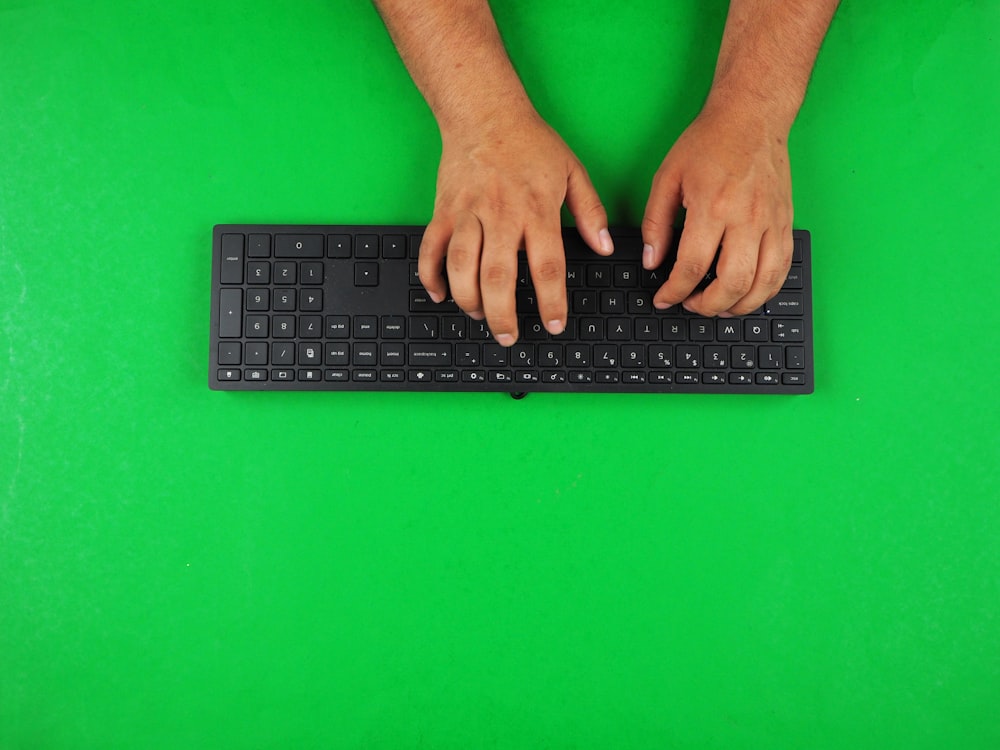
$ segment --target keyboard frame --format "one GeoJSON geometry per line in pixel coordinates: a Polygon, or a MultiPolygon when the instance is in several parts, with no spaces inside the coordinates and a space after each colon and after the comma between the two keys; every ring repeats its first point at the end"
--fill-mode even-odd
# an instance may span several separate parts
{"type": "MultiPolygon", "coordinates": [[[[801,270],[802,313],[791,317],[803,322],[804,341],[794,343],[804,348],[804,369],[795,371],[805,375],[802,385],[748,383],[744,384],[671,383],[586,383],[506,382],[423,382],[345,381],[311,380],[221,380],[218,374],[228,368],[247,369],[245,364],[228,366],[218,364],[220,341],[254,341],[245,334],[245,296],[248,288],[281,286],[272,282],[266,285],[249,283],[244,272],[242,284],[226,284],[227,288],[242,288],[244,309],[240,336],[223,338],[219,336],[222,263],[222,234],[268,234],[272,236],[270,261],[276,261],[273,236],[280,234],[321,234],[324,238],[324,308],[319,314],[323,317],[336,314],[359,315],[357,310],[333,310],[329,296],[331,263],[352,263],[355,259],[332,259],[328,257],[327,236],[335,234],[352,234],[404,235],[407,239],[406,258],[366,260],[380,264],[405,263],[408,280],[409,264],[416,261],[417,249],[413,240],[423,233],[425,227],[418,225],[217,224],[213,229],[208,384],[212,390],[237,391],[423,392],[432,393],[466,392],[531,393],[666,393],[808,395],[814,391],[812,284],[811,271],[811,234],[805,230],[794,230],[796,246],[796,264],[801,270]]],[[[611,228],[617,251],[609,258],[600,257],[585,246],[574,228],[566,227],[563,231],[568,262],[609,263],[638,260],[641,256],[641,235],[636,228],[611,228]]],[[[678,317],[690,320],[701,317],[675,307],[665,311],[653,311],[641,317],[678,317]]],[[[562,339],[547,335],[544,340],[532,339],[532,343],[559,342],[575,343],[581,339],[562,339]]],[[[301,339],[297,336],[289,339],[297,345],[302,341],[316,341],[322,346],[329,338],[301,339]]],[[[757,317],[769,320],[783,316],[759,312],[743,318],[757,317]]],[[[710,371],[703,364],[691,372],[704,373],[710,371]]],[[[632,339],[617,344],[643,343],[632,339]]],[[[346,340],[353,344],[356,340],[352,333],[346,340]]],[[[525,332],[522,328],[520,342],[525,341],[525,332]]],[[[320,364],[319,369],[325,371],[331,368],[320,364]]],[[[273,343],[274,337],[269,335],[265,340],[273,343]]],[[[380,338],[363,340],[384,342],[380,338]]],[[[664,342],[674,346],[683,342],[664,342]]],[[[243,262],[245,270],[247,259],[245,252],[243,262]]],[[[778,373],[789,372],[784,366],[778,373]]],[[[302,289],[301,283],[291,288],[302,289]]],[[[716,340],[702,344],[721,343],[716,340]]]]}

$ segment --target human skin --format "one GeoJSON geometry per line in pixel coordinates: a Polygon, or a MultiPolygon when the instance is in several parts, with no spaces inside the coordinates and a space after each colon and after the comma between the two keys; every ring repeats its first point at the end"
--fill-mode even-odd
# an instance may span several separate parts
{"type": "MultiPolygon", "coordinates": [[[[567,301],[560,210],[566,204],[584,241],[596,252],[608,256],[614,251],[605,209],[582,164],[558,134],[537,113],[510,62],[486,0],[374,0],[410,74],[436,117],[443,141],[434,212],[420,245],[419,277],[433,299],[440,302],[449,293],[461,309],[476,320],[485,318],[497,342],[508,347],[518,339],[515,293],[518,249],[525,249],[542,322],[550,333],[559,334],[566,327],[567,301]]],[[[672,240],[674,218],[682,206],[686,211],[676,264],[653,300],[660,309],[679,303],[703,315],[737,315],[752,311],[776,293],[786,277],[792,254],[791,179],[787,146],[788,133],[801,104],[816,55],[837,4],[836,0],[732,0],[711,90],[700,114],[676,141],[654,177],[642,225],[645,268],[662,264],[672,240]],[[715,280],[701,292],[696,290],[721,246],[715,280]]]]}

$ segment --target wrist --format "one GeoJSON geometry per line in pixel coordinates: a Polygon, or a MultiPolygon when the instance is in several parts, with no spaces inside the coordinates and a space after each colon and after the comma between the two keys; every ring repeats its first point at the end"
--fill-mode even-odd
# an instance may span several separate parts
{"type": "Polygon", "coordinates": [[[733,126],[742,128],[747,135],[759,134],[786,141],[802,101],[775,91],[766,93],[753,88],[717,82],[712,88],[699,116],[713,119],[717,118],[733,126]]]}
{"type": "Polygon", "coordinates": [[[522,90],[522,95],[511,95],[506,98],[489,96],[473,102],[465,101],[463,106],[444,113],[435,112],[443,145],[456,147],[487,142],[498,144],[510,138],[517,137],[543,121],[522,90]]]}

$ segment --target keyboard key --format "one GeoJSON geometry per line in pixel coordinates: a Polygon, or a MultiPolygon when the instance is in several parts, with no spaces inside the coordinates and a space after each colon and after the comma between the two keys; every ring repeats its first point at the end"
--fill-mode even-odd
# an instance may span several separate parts
{"type": "Polygon", "coordinates": [[[382,343],[379,358],[379,364],[384,366],[401,367],[406,364],[405,349],[405,344],[397,342],[391,343],[382,343]]]}
{"type": "Polygon", "coordinates": [[[399,235],[388,235],[383,237],[382,242],[382,257],[389,259],[402,259],[407,257],[406,244],[405,236],[399,235]]]}
{"type": "Polygon", "coordinates": [[[372,367],[378,364],[378,343],[356,343],[353,347],[352,364],[356,366],[367,367],[372,367]]]}
{"type": "Polygon", "coordinates": [[[248,235],[247,252],[247,257],[252,258],[265,258],[270,257],[271,251],[271,238],[270,234],[260,233],[252,233],[248,235]]]}
{"type": "Polygon", "coordinates": [[[295,316],[274,315],[271,322],[272,328],[271,335],[276,338],[294,338],[296,333],[295,316]]]}
{"type": "Polygon", "coordinates": [[[256,284],[269,284],[271,280],[271,266],[269,261],[255,261],[247,263],[247,279],[249,283],[256,284]]]}
{"type": "Polygon", "coordinates": [[[331,258],[340,259],[346,259],[351,257],[351,249],[352,247],[351,236],[347,234],[333,234],[327,236],[327,256],[331,258]]]}
{"type": "MultiPolygon", "coordinates": [[[[295,364],[295,347],[293,343],[289,342],[276,342],[272,345],[271,354],[271,365],[288,366],[295,364]]],[[[265,352],[262,356],[260,361],[255,361],[251,362],[248,357],[248,364],[267,364],[266,357],[266,345],[261,343],[261,347],[265,348],[265,352]]]]}
{"type": "Polygon", "coordinates": [[[300,264],[300,280],[302,284],[309,285],[318,285],[323,283],[324,279],[324,267],[322,262],[304,262],[300,264]]]}
{"type": "Polygon", "coordinates": [[[222,239],[222,246],[220,279],[222,284],[241,284],[243,280],[244,248],[244,236],[240,234],[223,234],[222,239]]]}
{"type": "Polygon", "coordinates": [[[357,262],[354,268],[354,278],[355,286],[360,287],[371,287],[378,286],[379,280],[379,268],[377,263],[363,262],[357,262]]]}
{"type": "Polygon", "coordinates": [[[350,335],[350,321],[349,316],[343,315],[331,315],[326,317],[326,323],[325,332],[327,338],[348,338],[350,335]]]}
{"type": "Polygon", "coordinates": [[[218,363],[222,365],[237,365],[241,364],[241,353],[242,345],[238,342],[224,342],[219,344],[219,348],[218,363]]]}
{"type": "Polygon", "coordinates": [[[369,234],[358,235],[355,239],[355,258],[373,259],[379,257],[379,240],[378,235],[369,234]]]}
{"type": "Polygon", "coordinates": [[[350,345],[347,343],[341,343],[327,343],[325,346],[325,364],[328,366],[338,367],[348,365],[350,361],[350,345]]]}
{"type": "Polygon", "coordinates": [[[276,311],[294,311],[296,307],[295,300],[296,292],[292,289],[279,289],[275,291],[273,302],[273,309],[276,311]]]}
{"type": "Polygon", "coordinates": [[[758,367],[762,369],[777,370],[783,367],[782,347],[778,346],[760,346],[758,352],[758,367]]]}
{"type": "Polygon", "coordinates": [[[606,331],[607,339],[613,341],[628,341],[632,339],[632,320],[629,318],[609,318],[607,321],[606,331]]]}
{"type": "Polygon", "coordinates": [[[706,345],[704,348],[704,366],[709,369],[715,370],[726,369],[729,363],[729,346],[706,345]]]}
{"type": "Polygon", "coordinates": [[[716,335],[716,339],[720,341],[731,342],[737,342],[741,340],[741,326],[739,322],[731,319],[718,319],[716,322],[717,328],[716,335]]]}
{"type": "Polygon", "coordinates": [[[289,285],[295,284],[297,279],[297,267],[295,262],[283,261],[285,262],[275,262],[273,268],[274,283],[278,284],[289,285]]]}
{"type": "Polygon", "coordinates": [[[803,311],[803,295],[798,292],[793,292],[781,291],[764,305],[766,313],[770,314],[793,315],[800,315],[803,311]]]}
{"type": "Polygon", "coordinates": [[[785,366],[790,369],[797,370],[805,369],[806,364],[804,347],[798,346],[789,346],[785,348],[785,366]]]}
{"type": "Polygon", "coordinates": [[[244,364],[249,365],[256,366],[268,364],[269,360],[268,356],[269,344],[265,341],[252,341],[245,344],[245,357],[244,364]]]}
{"type": "Polygon", "coordinates": [[[447,367],[452,365],[452,345],[446,344],[417,343],[409,345],[408,354],[408,365],[424,368],[431,366],[447,367]]]}
{"type": "Polygon", "coordinates": [[[677,367],[685,369],[700,369],[701,365],[701,346],[682,345],[677,347],[677,367]]]}
{"type": "Polygon", "coordinates": [[[315,344],[300,343],[298,351],[298,364],[310,366],[319,365],[322,363],[322,358],[321,349],[315,344]]]}
{"type": "Polygon", "coordinates": [[[323,258],[323,236],[312,234],[276,234],[275,239],[275,258],[323,258]]]}
{"type": "Polygon", "coordinates": [[[365,316],[357,316],[354,320],[354,337],[361,339],[373,339],[378,337],[379,329],[379,322],[377,317],[373,315],[367,315],[365,316]]]}
{"type": "Polygon", "coordinates": [[[646,364],[645,357],[645,346],[638,344],[631,344],[627,345],[622,345],[620,350],[622,367],[629,369],[645,368],[646,364]]]}
{"type": "Polygon", "coordinates": [[[269,334],[269,320],[267,315],[246,315],[246,336],[249,338],[266,338],[269,334]]]}
{"type": "Polygon", "coordinates": [[[270,308],[270,289],[250,289],[247,291],[246,310],[249,312],[268,311],[270,308]]]}
{"type": "Polygon", "coordinates": [[[300,311],[317,312],[322,311],[323,307],[323,293],[321,289],[302,289],[299,304],[300,311]]]}
{"type": "Polygon", "coordinates": [[[715,321],[711,319],[700,318],[689,321],[689,340],[694,341],[712,341],[715,337],[715,321]]]}
{"type": "Polygon", "coordinates": [[[773,320],[771,323],[771,340],[780,343],[785,343],[800,342],[804,340],[804,329],[801,320],[773,320]]]}
{"type": "Polygon", "coordinates": [[[219,336],[223,338],[232,338],[239,337],[242,332],[243,289],[222,289],[220,293],[219,322],[219,336]]]}
{"type": "Polygon", "coordinates": [[[383,316],[381,319],[381,336],[386,339],[401,339],[405,338],[405,317],[401,316],[383,316]]]}
{"type": "Polygon", "coordinates": [[[744,321],[744,340],[748,342],[765,342],[769,340],[769,331],[766,321],[758,319],[748,319],[744,321]]]}
{"type": "Polygon", "coordinates": [[[673,348],[669,345],[650,345],[648,354],[650,366],[654,368],[673,368],[673,348]]]}
{"type": "Polygon", "coordinates": [[[422,317],[412,317],[410,320],[410,337],[416,339],[436,339],[438,336],[438,321],[436,317],[420,316],[422,317]]]}
{"type": "MultiPolygon", "coordinates": [[[[478,344],[458,344],[455,348],[455,360],[456,364],[462,367],[477,368],[482,365],[481,356],[481,346],[478,344]]],[[[506,351],[503,347],[495,345],[488,345],[489,348],[494,348],[506,351]]],[[[499,363],[502,366],[506,363],[499,363]]]]}

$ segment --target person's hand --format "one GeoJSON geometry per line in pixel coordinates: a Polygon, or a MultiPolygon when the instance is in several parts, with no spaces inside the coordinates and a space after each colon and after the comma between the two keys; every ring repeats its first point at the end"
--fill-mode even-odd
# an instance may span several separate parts
{"type": "Polygon", "coordinates": [[[582,238],[592,249],[606,255],[613,251],[606,212],[585,170],[566,143],[534,112],[493,125],[489,132],[469,132],[444,135],[433,218],[426,229],[420,249],[418,268],[420,280],[433,300],[441,302],[449,292],[459,307],[474,320],[485,318],[497,342],[510,347],[518,338],[515,292],[519,248],[525,249],[542,323],[553,336],[565,330],[567,315],[566,276],[560,210],[565,202],[575,219],[582,238]]]}
{"type": "Polygon", "coordinates": [[[642,225],[644,244],[643,265],[649,270],[661,265],[671,245],[673,221],[681,206],[687,209],[674,267],[654,298],[654,306],[660,310],[681,302],[685,308],[705,316],[743,315],[756,309],[778,292],[787,275],[793,253],[791,180],[787,144],[788,131],[736,112],[703,111],[673,145],[654,178],[642,225]],[[721,245],[715,279],[702,291],[694,291],[712,263],[721,245]]]}

